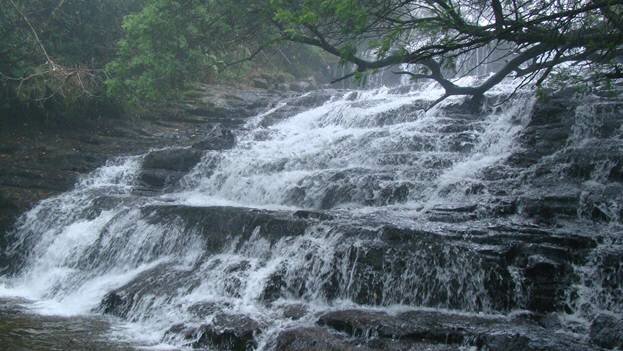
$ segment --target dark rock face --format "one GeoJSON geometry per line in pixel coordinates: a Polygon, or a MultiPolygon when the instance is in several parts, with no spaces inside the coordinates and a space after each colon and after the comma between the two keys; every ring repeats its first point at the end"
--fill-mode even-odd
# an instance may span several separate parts
{"type": "Polygon", "coordinates": [[[13,222],[20,212],[18,207],[9,199],[5,198],[4,194],[0,192],[0,274],[10,266],[10,259],[7,257],[3,248],[7,247],[9,243],[9,239],[7,234],[4,234],[13,223],[13,222]]]}
{"type": "MultiPolygon", "coordinates": [[[[79,177],[101,166],[110,158],[143,153],[154,147],[199,145],[208,141],[208,146],[226,148],[232,143],[233,130],[242,126],[248,119],[291,93],[276,92],[254,89],[245,89],[214,85],[201,87],[200,92],[179,107],[164,111],[156,118],[132,120],[124,118],[115,118],[79,123],[73,121],[71,126],[44,126],[40,130],[35,126],[25,126],[21,129],[0,129],[1,144],[0,149],[0,248],[4,247],[5,233],[13,226],[19,215],[41,200],[69,190],[73,187],[79,177]],[[218,142],[208,140],[204,135],[220,122],[222,126],[213,130],[222,130],[221,136],[216,135],[218,142]]],[[[146,168],[143,180],[149,191],[157,191],[173,183],[183,175],[183,170],[166,167],[146,168]]]]}
{"type": "Polygon", "coordinates": [[[142,273],[134,280],[118,289],[108,293],[102,300],[97,310],[102,313],[113,315],[117,317],[131,319],[131,310],[141,299],[146,292],[151,291],[164,295],[172,293],[173,281],[174,277],[177,277],[169,266],[163,264],[157,266],[142,273]],[[144,284],[147,281],[152,284],[144,284]]]}
{"type": "Polygon", "coordinates": [[[144,188],[157,190],[173,185],[200,161],[202,154],[199,150],[186,148],[184,149],[168,149],[150,152],[145,156],[140,174],[138,176],[138,181],[144,188]]]}
{"type": "Polygon", "coordinates": [[[565,298],[565,294],[572,269],[570,265],[551,261],[541,256],[532,256],[528,258],[528,265],[525,269],[524,272],[528,285],[529,297],[527,306],[530,310],[542,312],[561,311],[565,307],[561,305],[565,298]]]}
{"type": "Polygon", "coordinates": [[[536,103],[530,122],[521,135],[523,150],[514,153],[509,159],[509,165],[527,170],[524,176],[523,194],[519,199],[519,213],[542,224],[554,224],[559,221],[582,219],[587,219],[596,222],[621,222],[621,209],[611,204],[615,202],[620,202],[623,189],[619,175],[623,146],[622,140],[615,135],[622,125],[621,113],[623,102],[618,99],[590,98],[571,98],[564,91],[536,103]],[[569,103],[578,99],[582,103],[569,103]]]}
{"type": "Polygon", "coordinates": [[[220,314],[215,316],[212,324],[199,327],[196,333],[200,336],[191,344],[195,348],[215,348],[226,351],[248,351],[252,350],[256,347],[255,336],[260,333],[260,324],[257,322],[245,316],[239,315],[232,315],[220,314]]]}
{"type": "Polygon", "coordinates": [[[608,349],[623,348],[623,320],[614,316],[602,314],[596,317],[593,321],[590,328],[590,340],[595,344],[608,349]]]}
{"type": "Polygon", "coordinates": [[[143,168],[152,169],[162,169],[166,170],[186,172],[196,165],[201,157],[201,153],[191,149],[167,149],[158,151],[151,152],[145,156],[143,163],[143,168]]]}
{"type": "Polygon", "coordinates": [[[143,188],[139,191],[158,191],[170,186],[174,185],[184,176],[184,172],[164,170],[160,169],[143,169],[140,174],[138,178],[139,183],[143,188]]]}
{"type": "Polygon", "coordinates": [[[546,350],[586,350],[589,346],[575,340],[564,336],[554,337],[539,325],[527,321],[510,323],[507,319],[499,317],[483,317],[475,315],[459,315],[448,313],[425,311],[412,311],[391,315],[384,312],[375,312],[363,310],[347,310],[328,313],[319,317],[318,324],[361,340],[367,340],[371,347],[375,350],[373,341],[387,345],[395,344],[386,349],[396,350],[400,349],[400,342],[407,343],[417,350],[424,345],[433,345],[432,348],[422,347],[421,350],[430,349],[445,349],[446,347],[475,346],[479,349],[497,351],[546,350]]]}
{"type": "Polygon", "coordinates": [[[176,206],[148,206],[140,209],[146,216],[146,221],[154,223],[165,223],[169,221],[180,221],[188,232],[197,230],[206,243],[211,252],[218,252],[232,237],[237,236],[241,237],[240,246],[257,231],[264,237],[274,241],[280,239],[285,235],[301,235],[309,225],[307,221],[293,217],[290,213],[286,212],[261,210],[249,208],[223,207],[198,207],[176,206]]]}
{"type": "Polygon", "coordinates": [[[288,319],[297,320],[305,316],[308,312],[307,308],[305,305],[301,304],[291,304],[293,305],[288,305],[283,308],[283,316],[288,319]]]}
{"type": "MultiPolygon", "coordinates": [[[[329,300],[347,298],[357,303],[371,305],[403,304],[473,310],[504,311],[521,308],[543,313],[569,309],[566,293],[576,281],[569,262],[576,262],[595,244],[588,239],[576,237],[553,237],[550,232],[526,228],[489,228],[481,233],[475,231],[468,240],[460,233],[456,235],[412,230],[387,225],[377,229],[365,228],[365,223],[358,225],[342,225],[339,218],[328,218],[294,213],[243,208],[225,207],[148,206],[141,208],[141,218],[152,225],[175,223],[183,232],[181,238],[200,237],[207,253],[218,254],[236,237],[235,250],[241,250],[259,240],[266,240],[267,245],[275,245],[284,239],[293,240],[328,225],[333,227],[333,235],[339,233],[341,240],[334,245],[332,257],[323,256],[321,252],[310,251],[305,257],[305,264],[299,267],[285,265],[273,272],[265,281],[259,299],[267,305],[282,298],[303,298],[320,294],[329,300]],[[317,278],[306,267],[324,265],[328,271],[317,278]],[[519,280],[508,272],[513,268],[523,276],[519,280]],[[523,291],[524,299],[518,299],[517,291],[523,291]],[[322,281],[320,285],[309,284],[317,280],[322,281]]],[[[118,290],[116,294],[136,305],[143,291],[157,292],[160,297],[176,292],[168,287],[180,282],[185,286],[193,287],[194,281],[185,281],[196,274],[191,271],[177,272],[163,266],[144,273],[133,282],[118,290]]],[[[233,297],[239,296],[246,276],[253,267],[247,262],[242,261],[224,268],[224,293],[233,297]]],[[[125,315],[127,310],[117,297],[105,301],[103,309],[108,313],[125,315]],[[122,307],[108,308],[109,301],[122,307]]],[[[176,244],[183,248],[184,241],[176,244]]]]}
{"type": "Polygon", "coordinates": [[[215,316],[210,324],[203,324],[199,326],[187,326],[183,324],[178,324],[173,326],[165,333],[164,340],[181,340],[186,346],[196,349],[207,350],[216,349],[226,351],[250,351],[255,349],[257,345],[256,338],[261,332],[260,324],[254,320],[243,315],[236,315],[220,313],[215,316]]]}
{"type": "Polygon", "coordinates": [[[431,343],[423,341],[408,341],[393,339],[375,338],[370,338],[363,341],[346,337],[342,334],[322,327],[301,327],[283,331],[278,336],[275,342],[275,350],[278,351],[452,351],[456,350],[457,345],[439,344],[431,343]]]}
{"type": "Polygon", "coordinates": [[[276,351],[349,351],[354,349],[354,348],[341,341],[340,338],[332,334],[327,330],[323,328],[317,328],[312,327],[308,328],[299,328],[288,330],[281,332],[277,338],[275,348],[276,351]]]}
{"type": "Polygon", "coordinates": [[[292,93],[284,92],[272,91],[261,88],[253,89],[255,88],[241,89],[232,87],[222,86],[199,85],[194,91],[188,94],[190,97],[183,103],[181,107],[184,113],[205,121],[205,117],[209,117],[209,122],[213,124],[220,123],[224,127],[228,129],[236,129],[241,127],[249,117],[256,115],[264,110],[276,101],[280,100],[292,93]]]}
{"type": "Polygon", "coordinates": [[[121,296],[115,292],[111,292],[104,297],[102,301],[100,306],[100,310],[102,313],[121,316],[124,314],[123,311],[124,309],[128,308],[128,302],[121,296]]]}
{"type": "Polygon", "coordinates": [[[595,296],[599,303],[601,309],[611,311],[615,313],[623,313],[623,249],[607,248],[595,256],[595,260],[591,263],[596,266],[590,278],[597,286],[599,290],[595,292],[595,296]]]}
{"type": "Polygon", "coordinates": [[[232,131],[224,128],[221,124],[217,124],[211,129],[203,140],[195,144],[193,144],[193,148],[204,150],[223,150],[232,148],[235,144],[235,137],[232,131]]]}

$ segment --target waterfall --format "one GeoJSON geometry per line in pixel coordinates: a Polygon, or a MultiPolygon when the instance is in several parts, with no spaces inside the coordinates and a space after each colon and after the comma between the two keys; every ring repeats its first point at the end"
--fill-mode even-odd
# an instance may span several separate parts
{"type": "MultiPolygon", "coordinates": [[[[314,327],[320,314],[338,310],[363,308],[395,314],[418,309],[505,319],[516,311],[541,309],[540,281],[530,273],[551,265],[569,266],[587,279],[572,281],[562,299],[552,298],[553,311],[562,315],[579,312],[581,302],[565,302],[573,289],[579,290],[582,300],[600,310],[621,311],[621,302],[609,286],[600,289],[595,298],[586,286],[589,277],[608,275],[595,270],[604,256],[595,251],[590,261],[556,256],[570,245],[590,250],[593,241],[580,230],[591,226],[583,214],[560,220],[567,224],[541,231],[529,222],[531,188],[540,167],[572,148],[570,144],[528,167],[515,159],[526,152],[526,135],[530,135],[535,98],[523,92],[505,102],[510,91],[503,86],[489,96],[484,107],[473,108],[465,98],[450,98],[429,111],[425,108],[442,93],[438,86],[428,85],[415,89],[385,88],[363,91],[335,91],[328,101],[299,109],[309,94],[283,102],[255,117],[238,132],[236,146],[229,150],[204,152],[200,161],[180,181],[158,193],[140,193],[138,183],[145,155],[115,159],[80,180],[74,190],[42,202],[20,218],[9,253],[20,265],[0,281],[0,295],[26,297],[38,313],[70,316],[94,313],[114,314],[125,327],[116,331],[152,345],[164,344],[179,347],[200,347],[209,328],[235,315],[237,325],[253,325],[253,348],[271,349],[280,333],[296,327],[314,327]],[[504,240],[520,243],[507,246],[504,240]]],[[[592,138],[598,137],[583,117],[570,134],[571,144],[589,129],[592,138]]],[[[612,215],[611,221],[598,225],[610,232],[617,232],[619,218],[612,215]]],[[[611,186],[607,176],[590,180],[595,187],[611,186]]],[[[617,164],[611,160],[601,168],[608,174],[617,164]]],[[[589,192],[582,197],[587,202],[595,193],[589,192]]],[[[610,207],[612,214],[621,209],[610,207]]]]}

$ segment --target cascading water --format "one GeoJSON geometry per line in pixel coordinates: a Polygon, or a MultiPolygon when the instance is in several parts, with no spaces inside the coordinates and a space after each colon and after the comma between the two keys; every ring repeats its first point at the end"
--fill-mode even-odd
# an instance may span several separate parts
{"type": "MultiPolygon", "coordinates": [[[[567,145],[528,166],[514,159],[526,152],[534,99],[523,93],[507,102],[504,91],[493,92],[484,109],[475,109],[462,99],[449,100],[428,111],[424,110],[442,91],[430,86],[415,90],[381,88],[373,91],[336,91],[329,100],[309,109],[299,108],[309,94],[283,103],[248,121],[232,150],[204,152],[201,161],[178,182],[159,193],[140,193],[137,185],[145,155],[115,160],[81,180],[73,191],[42,202],[20,219],[9,254],[22,265],[2,280],[1,294],[26,297],[40,313],[71,315],[99,312],[113,315],[128,323],[122,331],[151,345],[224,349],[252,348],[285,350],[283,333],[324,323],[323,314],[352,308],[399,317],[417,311],[474,318],[491,330],[506,330],[518,311],[553,312],[586,320],[598,310],[621,312],[621,300],[615,296],[621,287],[607,279],[622,270],[599,272],[597,261],[607,259],[596,248],[588,263],[566,251],[570,246],[582,253],[595,247],[582,231],[588,227],[601,229],[616,239],[620,216],[599,225],[586,222],[581,212],[563,224],[543,229],[529,221],[531,180],[538,179],[539,168],[575,147],[573,142],[586,127],[577,122],[567,145]],[[561,280],[561,291],[546,292],[542,280],[561,280]],[[588,281],[599,276],[604,286],[592,295],[588,281]]],[[[490,341],[466,334],[447,342],[469,345],[490,341]]],[[[378,326],[364,332],[365,340],[383,338],[378,326]]],[[[544,343],[546,333],[523,326],[529,335],[544,343]]],[[[607,178],[590,180],[595,187],[616,186],[607,178]]],[[[606,158],[602,171],[609,174],[618,164],[606,158]]],[[[615,143],[620,136],[607,136],[615,143]]],[[[605,250],[618,250],[619,243],[605,250]]],[[[593,194],[583,194],[586,203],[593,194]]]]}

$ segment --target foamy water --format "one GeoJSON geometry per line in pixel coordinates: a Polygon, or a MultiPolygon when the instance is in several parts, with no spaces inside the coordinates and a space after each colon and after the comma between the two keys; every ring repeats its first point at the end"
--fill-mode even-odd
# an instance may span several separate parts
{"type": "MultiPolygon", "coordinates": [[[[182,345],[188,341],[166,333],[173,324],[200,325],[211,321],[192,312],[196,306],[217,306],[219,312],[248,316],[265,326],[258,345],[261,350],[280,331],[291,326],[314,325],[316,312],[358,306],[354,301],[368,288],[354,277],[359,257],[366,253],[371,240],[349,237],[331,225],[313,225],[301,233],[280,233],[280,240],[270,240],[257,227],[249,238],[227,237],[227,245],[214,252],[199,228],[191,228],[180,218],[160,223],[150,209],[174,206],[234,206],[290,212],[299,209],[330,209],[339,217],[370,218],[376,213],[387,221],[412,225],[421,220],[420,214],[436,207],[485,201],[488,194],[469,194],[462,190],[482,182],[481,171],[505,161],[518,147],[517,139],[528,121],[534,100],[530,95],[521,95],[508,103],[484,113],[448,113],[446,107],[461,102],[463,98],[452,98],[428,111],[424,108],[442,94],[440,87],[430,86],[400,94],[387,88],[338,94],[324,104],[264,125],[263,121],[282,111],[287,101],[250,120],[234,149],[221,152],[207,151],[200,163],[186,175],[178,187],[156,197],[137,196],[133,192],[143,156],[115,160],[82,179],[73,191],[42,202],[21,218],[13,251],[29,252],[18,275],[0,281],[0,296],[20,296],[33,301],[32,308],[41,313],[59,315],[77,315],[97,312],[103,298],[113,290],[128,286],[139,291],[130,309],[125,312],[125,323],[115,328],[115,337],[130,337],[159,349],[182,345]],[[268,305],[261,302],[268,286],[277,273],[288,289],[268,305]],[[307,312],[297,321],[282,317],[282,307],[304,303],[307,312]],[[140,279],[148,281],[146,291],[140,291],[140,279]],[[327,296],[328,285],[335,286],[334,296],[327,296]]],[[[430,306],[468,313],[500,314],[482,286],[488,274],[484,262],[466,250],[439,247],[451,260],[445,263],[423,249],[404,262],[404,272],[399,279],[377,276],[385,285],[375,307],[389,312],[430,306]]],[[[503,86],[494,94],[508,93],[511,86],[503,86]]]]}

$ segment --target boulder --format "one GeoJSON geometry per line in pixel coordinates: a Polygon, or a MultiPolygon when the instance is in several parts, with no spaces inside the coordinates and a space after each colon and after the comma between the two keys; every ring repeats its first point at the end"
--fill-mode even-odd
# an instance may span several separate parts
{"type": "Polygon", "coordinates": [[[397,340],[404,339],[415,341],[424,341],[448,344],[460,344],[466,341],[469,337],[494,326],[500,321],[449,315],[436,312],[416,311],[403,313],[395,316],[382,312],[362,310],[345,310],[326,313],[321,316],[317,323],[322,326],[327,326],[335,330],[354,337],[363,338],[384,338],[397,340]]]}
{"type": "Polygon", "coordinates": [[[623,320],[611,315],[601,314],[594,319],[591,325],[589,334],[591,342],[597,345],[608,349],[623,348],[623,320]]]}
{"type": "Polygon", "coordinates": [[[174,184],[187,173],[181,172],[158,169],[145,169],[140,172],[138,179],[140,184],[148,189],[161,189],[174,184]]]}
{"type": "Polygon", "coordinates": [[[223,150],[232,148],[235,144],[235,137],[231,130],[224,128],[221,124],[217,124],[209,131],[202,141],[196,143],[192,146],[194,149],[205,150],[223,150]]]}
{"type": "MultiPolygon", "coordinates": [[[[275,351],[346,351],[355,350],[352,346],[348,345],[337,336],[331,333],[326,328],[312,327],[302,327],[283,331],[277,336],[275,351]]],[[[358,347],[357,350],[365,350],[358,347]]]]}
{"type": "Polygon", "coordinates": [[[528,258],[528,264],[524,271],[525,283],[528,287],[528,309],[532,311],[541,312],[548,312],[559,311],[564,308],[565,298],[565,292],[572,279],[570,275],[572,271],[571,267],[567,264],[559,263],[539,255],[533,255],[528,258]]]}
{"type": "Polygon", "coordinates": [[[292,305],[287,305],[283,307],[282,311],[282,315],[286,318],[294,320],[297,320],[303,317],[308,313],[309,313],[307,306],[303,304],[290,304],[292,305]]]}
{"type": "Polygon", "coordinates": [[[142,167],[145,169],[158,169],[174,171],[186,172],[193,168],[200,160],[202,155],[200,151],[193,149],[184,148],[182,149],[167,149],[156,151],[152,151],[145,156],[142,167]]]}
{"type": "Polygon", "coordinates": [[[139,184],[146,188],[146,190],[158,190],[173,185],[197,164],[201,160],[202,152],[198,150],[190,148],[178,148],[176,149],[169,149],[154,151],[150,152],[145,156],[141,170],[137,178],[139,184]]]}
{"type": "Polygon", "coordinates": [[[447,345],[422,342],[406,342],[398,340],[375,338],[364,340],[345,337],[344,334],[336,333],[321,327],[301,327],[290,329],[283,331],[277,336],[274,349],[277,351],[453,351],[457,349],[455,345],[447,345]]]}
{"type": "Polygon", "coordinates": [[[99,307],[99,311],[103,313],[108,314],[119,316],[123,316],[123,310],[127,308],[128,303],[127,300],[118,293],[114,291],[109,293],[105,296],[101,302],[99,307]]]}
{"type": "Polygon", "coordinates": [[[198,338],[191,344],[195,348],[213,348],[225,351],[242,351],[253,350],[257,345],[255,340],[255,336],[260,333],[260,324],[256,321],[246,316],[242,315],[219,314],[214,317],[212,324],[200,326],[196,332],[198,338]]]}
{"type": "Polygon", "coordinates": [[[574,350],[585,350],[589,348],[583,341],[567,335],[555,334],[533,321],[527,320],[517,320],[513,321],[501,316],[472,315],[428,310],[414,310],[396,314],[367,310],[343,310],[326,313],[319,318],[317,324],[347,335],[350,344],[362,344],[371,349],[390,350],[454,350],[463,347],[475,346],[479,350],[499,351],[574,350]]]}

